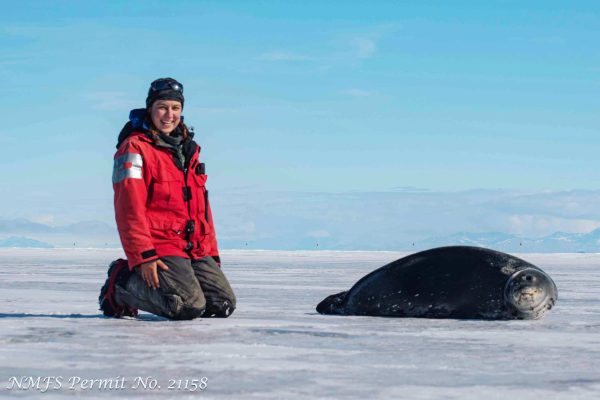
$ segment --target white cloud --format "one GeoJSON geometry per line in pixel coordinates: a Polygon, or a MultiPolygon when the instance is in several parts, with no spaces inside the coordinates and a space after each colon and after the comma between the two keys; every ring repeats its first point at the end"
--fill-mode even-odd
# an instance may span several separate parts
{"type": "Polygon", "coordinates": [[[556,232],[587,233],[600,227],[600,191],[526,192],[506,190],[476,190],[456,192],[441,192],[414,190],[410,189],[384,192],[322,193],[245,193],[243,205],[239,203],[239,194],[215,196],[213,204],[221,219],[216,219],[223,228],[219,233],[228,236],[232,234],[252,240],[259,234],[264,239],[263,244],[267,246],[273,243],[292,246],[298,239],[298,232],[307,232],[308,237],[337,243],[339,248],[402,248],[407,244],[431,237],[450,235],[458,233],[501,232],[534,239],[550,235],[556,232]],[[239,232],[239,226],[251,220],[256,227],[256,231],[239,232]],[[226,222],[235,214],[234,223],[226,222]]]}
{"type": "Polygon", "coordinates": [[[600,220],[584,219],[572,219],[553,216],[541,215],[511,215],[509,218],[510,233],[527,236],[542,236],[551,234],[557,231],[575,233],[587,233],[600,227],[600,220]]]}
{"type": "MultiPolygon", "coordinates": [[[[215,190],[212,203],[219,240],[226,246],[244,246],[246,242],[256,242],[265,248],[301,248],[309,237],[341,249],[403,249],[411,244],[431,237],[451,235],[457,233],[501,232],[532,239],[540,238],[557,232],[588,233],[600,227],[600,191],[527,192],[510,190],[476,190],[456,192],[423,191],[418,188],[403,188],[382,192],[315,193],[289,192],[272,192],[251,185],[231,191],[215,190]]],[[[95,200],[90,204],[87,200],[71,199],[67,210],[64,206],[64,200],[52,193],[29,193],[17,204],[10,195],[13,189],[0,187],[0,207],[3,211],[0,219],[26,218],[49,225],[62,224],[90,218],[100,218],[108,222],[112,222],[112,211],[109,199],[95,200]],[[24,210],[36,210],[30,214],[24,210]]]]}
{"type": "Polygon", "coordinates": [[[364,59],[369,58],[375,53],[377,45],[375,39],[367,37],[358,37],[351,40],[351,45],[357,58],[364,59]]]}
{"type": "Polygon", "coordinates": [[[47,214],[45,215],[41,215],[33,216],[31,219],[32,222],[34,222],[46,225],[50,225],[54,224],[55,220],[55,219],[54,215],[47,214]]]}
{"type": "Polygon", "coordinates": [[[384,37],[394,33],[400,28],[398,24],[394,23],[388,23],[371,27],[368,31],[354,36],[350,38],[349,43],[353,53],[354,57],[361,59],[365,59],[373,57],[378,50],[380,40],[384,37]]]}

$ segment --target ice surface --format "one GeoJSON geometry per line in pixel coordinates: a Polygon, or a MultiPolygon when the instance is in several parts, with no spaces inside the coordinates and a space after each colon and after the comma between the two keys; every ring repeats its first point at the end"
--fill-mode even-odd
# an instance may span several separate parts
{"type": "Polygon", "coordinates": [[[97,296],[110,261],[123,255],[119,250],[69,249],[0,249],[0,395],[15,398],[43,397],[37,389],[8,389],[11,378],[62,376],[62,388],[44,393],[43,398],[63,398],[79,394],[88,397],[155,398],[188,397],[212,399],[272,398],[277,399],[349,398],[458,399],[558,399],[600,399],[600,254],[528,254],[519,256],[541,267],[553,277],[560,291],[557,305],[543,320],[501,322],[324,316],[315,313],[315,305],[327,295],[348,289],[355,281],[373,269],[407,254],[390,252],[224,251],[224,269],[238,296],[238,308],[231,318],[172,322],[145,313],[138,319],[104,319],[97,309],[97,296]],[[69,377],[96,379],[125,378],[125,389],[70,389],[69,377]],[[201,379],[207,377],[208,386],[202,391],[167,390],[169,380],[201,379]],[[132,389],[135,377],[156,378],[161,389],[132,389]]]}

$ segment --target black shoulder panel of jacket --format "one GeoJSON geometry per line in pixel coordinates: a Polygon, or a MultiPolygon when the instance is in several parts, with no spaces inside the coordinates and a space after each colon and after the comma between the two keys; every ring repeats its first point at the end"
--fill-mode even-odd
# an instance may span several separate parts
{"type": "Polygon", "coordinates": [[[120,132],[118,137],[118,141],[116,146],[118,149],[120,145],[126,140],[129,135],[133,132],[132,123],[131,121],[128,121],[124,126],[120,132]]]}

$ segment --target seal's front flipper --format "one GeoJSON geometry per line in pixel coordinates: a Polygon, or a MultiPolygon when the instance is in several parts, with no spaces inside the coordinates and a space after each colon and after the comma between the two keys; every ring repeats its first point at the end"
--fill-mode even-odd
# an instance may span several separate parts
{"type": "Polygon", "coordinates": [[[327,297],[317,305],[316,310],[321,314],[329,314],[340,315],[344,314],[342,305],[346,296],[346,294],[349,292],[345,291],[327,297]]]}

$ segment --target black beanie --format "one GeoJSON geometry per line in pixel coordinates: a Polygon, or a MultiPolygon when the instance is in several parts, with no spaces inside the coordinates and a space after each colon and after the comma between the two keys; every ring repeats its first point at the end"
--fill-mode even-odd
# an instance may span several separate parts
{"type": "Polygon", "coordinates": [[[172,78],[159,78],[152,82],[149,89],[146,101],[146,108],[150,109],[153,103],[158,100],[172,100],[179,101],[183,109],[184,104],[183,85],[174,79],[172,78]]]}

